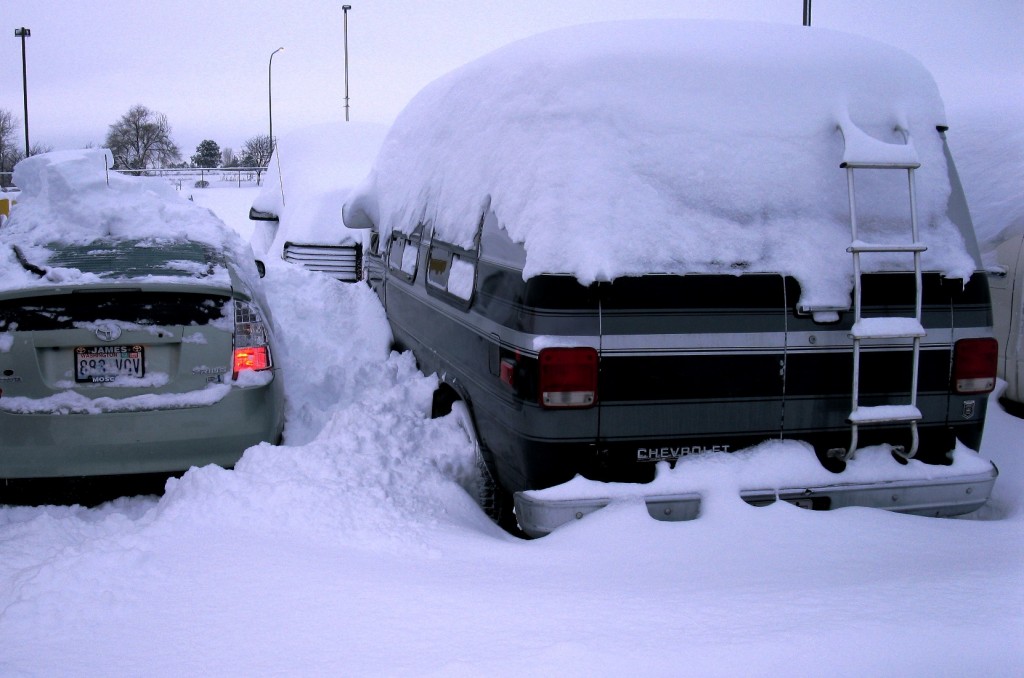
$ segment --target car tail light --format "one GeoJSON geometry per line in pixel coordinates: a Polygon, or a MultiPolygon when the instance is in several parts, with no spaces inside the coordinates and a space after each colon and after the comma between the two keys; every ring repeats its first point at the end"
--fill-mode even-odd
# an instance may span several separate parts
{"type": "Polygon", "coordinates": [[[545,408],[563,408],[586,407],[593,405],[597,397],[598,365],[598,354],[595,349],[588,347],[576,348],[550,348],[542,349],[539,354],[539,380],[540,402],[545,408]]]}
{"type": "Polygon", "coordinates": [[[261,313],[255,305],[249,302],[234,300],[235,318],[234,323],[233,378],[237,378],[238,374],[243,371],[250,370],[257,371],[271,369],[273,365],[270,351],[267,327],[261,313]]]}
{"type": "Polygon", "coordinates": [[[965,394],[989,393],[995,387],[998,357],[998,342],[992,338],[973,338],[956,341],[954,348],[953,381],[956,393],[965,394]]]}

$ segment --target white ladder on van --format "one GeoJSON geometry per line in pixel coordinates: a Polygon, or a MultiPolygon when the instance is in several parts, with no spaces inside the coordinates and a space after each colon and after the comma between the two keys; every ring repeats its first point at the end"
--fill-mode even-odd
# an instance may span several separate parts
{"type": "Polygon", "coordinates": [[[928,248],[919,241],[915,178],[915,170],[920,166],[916,152],[906,131],[901,129],[905,144],[889,144],[870,137],[848,120],[846,125],[840,125],[845,144],[844,157],[840,167],[846,169],[849,200],[850,225],[852,240],[847,250],[852,254],[854,279],[854,322],[850,335],[853,341],[852,405],[848,420],[851,426],[851,443],[841,457],[844,461],[853,458],[858,446],[859,427],[864,425],[908,424],[911,435],[911,447],[894,446],[893,453],[908,459],[916,455],[919,445],[917,422],[923,417],[917,406],[920,343],[926,332],[922,324],[922,277],[921,254],[928,248]],[[909,192],[911,240],[907,242],[879,244],[864,242],[859,239],[856,208],[855,171],[862,169],[902,170],[906,172],[909,192]],[[913,256],[915,302],[913,316],[863,317],[861,257],[862,253],[905,253],[913,256]],[[864,344],[902,338],[913,339],[909,349],[912,354],[912,370],[909,402],[894,405],[864,406],[860,404],[861,360],[864,344]]]}

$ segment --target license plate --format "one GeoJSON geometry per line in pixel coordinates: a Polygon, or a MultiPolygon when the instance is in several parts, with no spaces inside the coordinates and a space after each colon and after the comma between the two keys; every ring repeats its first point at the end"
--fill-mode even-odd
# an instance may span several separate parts
{"type": "Polygon", "coordinates": [[[82,383],[101,383],[112,382],[120,378],[138,379],[144,376],[144,350],[142,346],[117,345],[111,346],[76,347],[74,353],[74,367],[75,381],[82,383]]]}

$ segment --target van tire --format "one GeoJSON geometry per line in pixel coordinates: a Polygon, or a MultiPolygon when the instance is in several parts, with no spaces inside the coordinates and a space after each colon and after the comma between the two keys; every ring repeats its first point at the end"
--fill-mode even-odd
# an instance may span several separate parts
{"type": "MultiPolygon", "coordinates": [[[[468,405],[460,398],[448,404],[447,409],[456,416],[459,424],[473,444],[475,475],[472,480],[470,493],[488,517],[504,530],[515,536],[524,536],[519,527],[514,515],[514,503],[511,493],[501,487],[495,478],[486,448],[479,438],[468,405]]],[[[435,391],[435,405],[439,401],[439,397],[435,391]]],[[[440,401],[443,404],[445,398],[442,394],[440,401]]]]}

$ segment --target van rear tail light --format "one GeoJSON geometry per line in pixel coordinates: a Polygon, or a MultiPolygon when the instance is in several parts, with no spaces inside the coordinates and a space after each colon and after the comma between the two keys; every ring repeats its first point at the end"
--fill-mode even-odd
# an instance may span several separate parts
{"type": "Polygon", "coordinates": [[[234,300],[234,309],[235,313],[233,342],[234,346],[232,363],[233,367],[233,378],[237,379],[239,373],[247,370],[258,371],[271,369],[273,364],[269,346],[268,330],[262,315],[257,307],[249,302],[234,300]]]}
{"type": "Polygon", "coordinates": [[[961,339],[955,343],[954,350],[953,379],[955,392],[961,394],[978,394],[991,392],[995,387],[998,357],[998,342],[992,338],[961,339]]]}
{"type": "Polygon", "coordinates": [[[573,408],[588,407],[594,404],[597,398],[598,364],[598,352],[593,348],[585,347],[575,348],[550,348],[542,349],[539,354],[539,381],[540,401],[543,406],[549,408],[573,408]]]}

